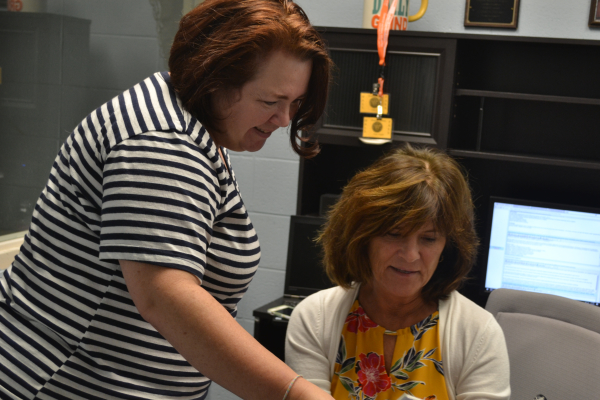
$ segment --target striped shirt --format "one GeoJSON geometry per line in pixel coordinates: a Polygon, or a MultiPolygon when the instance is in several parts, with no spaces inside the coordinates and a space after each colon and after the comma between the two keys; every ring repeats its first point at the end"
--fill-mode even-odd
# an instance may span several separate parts
{"type": "MultiPolygon", "coordinates": [[[[235,317],[238,303],[248,287],[260,260],[259,242],[240,195],[233,172],[229,173],[218,154],[217,147],[201,124],[182,107],[172,88],[168,73],[157,73],[94,111],[79,124],[62,147],[53,165],[49,180],[36,205],[29,231],[14,264],[0,276],[0,399],[205,399],[210,381],[186,362],[162,336],[140,316],[128,292],[118,260],[132,260],[187,271],[199,278],[203,287],[235,317]]],[[[222,149],[229,165],[228,153],[222,149]]]]}

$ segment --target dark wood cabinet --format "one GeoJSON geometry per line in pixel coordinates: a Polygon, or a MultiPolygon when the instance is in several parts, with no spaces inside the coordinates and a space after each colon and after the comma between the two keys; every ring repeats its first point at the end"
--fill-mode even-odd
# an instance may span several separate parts
{"type": "MultiPolygon", "coordinates": [[[[317,136],[323,151],[314,159],[301,161],[298,192],[297,215],[317,214],[321,194],[339,194],[348,179],[393,147],[405,142],[436,147],[445,150],[461,163],[468,175],[475,200],[478,232],[482,238],[490,195],[584,206],[597,206],[600,200],[600,51],[600,41],[398,31],[391,31],[388,50],[386,84],[390,94],[390,112],[395,121],[393,143],[377,146],[364,144],[358,138],[361,133],[359,107],[359,92],[368,92],[377,76],[376,32],[372,30],[337,28],[320,28],[337,65],[326,115],[317,128],[317,136]]],[[[483,284],[484,251],[481,251],[470,282],[461,291],[482,306],[487,299],[483,284]]]]}
{"type": "Polygon", "coordinates": [[[600,65],[600,48],[598,42],[565,40],[497,38],[499,39],[466,39],[458,41],[454,103],[454,117],[451,126],[449,148],[468,152],[491,153],[488,157],[509,159],[513,156],[526,156],[530,162],[583,166],[582,162],[600,162],[600,155],[597,150],[600,145],[600,74],[595,66],[600,65]]]}
{"type": "MultiPolygon", "coordinates": [[[[447,149],[464,167],[468,173],[475,200],[480,237],[484,238],[484,222],[488,219],[490,195],[581,206],[597,206],[600,199],[600,88],[600,75],[596,66],[600,65],[600,42],[596,41],[503,37],[457,37],[457,51],[453,100],[453,116],[451,122],[447,149]]],[[[481,250],[473,274],[473,279],[462,292],[482,306],[488,298],[483,291],[483,269],[487,261],[485,249],[481,250]]]]}
{"type": "MultiPolygon", "coordinates": [[[[456,40],[451,38],[428,36],[401,36],[392,33],[388,44],[385,71],[385,91],[390,94],[390,115],[394,118],[393,135],[393,142],[408,141],[446,147],[449,119],[451,108],[451,97],[456,48],[456,40]]],[[[379,58],[377,50],[377,35],[375,30],[335,28],[320,28],[327,43],[330,54],[336,66],[333,72],[333,77],[327,109],[318,127],[319,139],[321,143],[342,144],[357,147],[361,142],[357,139],[361,136],[363,115],[359,111],[360,92],[372,92],[373,85],[379,76],[379,58]]]]}

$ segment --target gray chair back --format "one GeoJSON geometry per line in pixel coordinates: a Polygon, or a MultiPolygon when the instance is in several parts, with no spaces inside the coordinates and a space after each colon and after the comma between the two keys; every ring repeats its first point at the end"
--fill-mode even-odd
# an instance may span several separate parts
{"type": "Polygon", "coordinates": [[[486,307],[496,318],[503,330],[506,340],[510,363],[512,400],[532,400],[541,393],[549,400],[586,399],[600,399],[600,307],[557,296],[506,289],[496,289],[490,295],[486,307]]]}

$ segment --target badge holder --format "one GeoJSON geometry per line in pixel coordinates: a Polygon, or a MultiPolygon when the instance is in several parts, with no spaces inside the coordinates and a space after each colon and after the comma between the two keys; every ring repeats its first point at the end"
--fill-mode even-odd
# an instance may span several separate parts
{"type": "Polygon", "coordinates": [[[384,118],[383,115],[388,115],[389,111],[389,94],[383,94],[379,96],[380,83],[373,84],[373,93],[361,93],[361,113],[376,114],[375,118],[367,116],[363,117],[363,128],[362,135],[359,139],[364,143],[378,145],[392,142],[392,136],[393,120],[390,118],[384,118]]]}
{"type": "Polygon", "coordinates": [[[377,83],[374,84],[372,93],[361,93],[360,113],[367,114],[376,114],[375,118],[368,116],[363,117],[363,125],[362,136],[359,138],[363,143],[379,145],[392,142],[393,128],[393,119],[388,117],[382,117],[389,114],[389,94],[384,94],[383,90],[385,66],[385,57],[387,48],[390,26],[394,15],[398,0],[394,0],[388,11],[389,0],[384,0],[381,11],[380,22],[377,31],[377,42],[379,58],[380,73],[377,83]]]}

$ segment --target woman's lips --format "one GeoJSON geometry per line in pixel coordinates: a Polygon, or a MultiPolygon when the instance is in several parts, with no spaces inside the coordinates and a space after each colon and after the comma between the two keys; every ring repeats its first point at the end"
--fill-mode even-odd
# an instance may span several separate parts
{"type": "Polygon", "coordinates": [[[254,127],[254,128],[258,133],[261,136],[265,138],[269,138],[273,131],[265,131],[257,127],[254,127]]]}
{"type": "Polygon", "coordinates": [[[405,270],[391,266],[390,266],[392,269],[400,273],[407,275],[414,274],[412,273],[417,273],[418,271],[405,270]]]}

